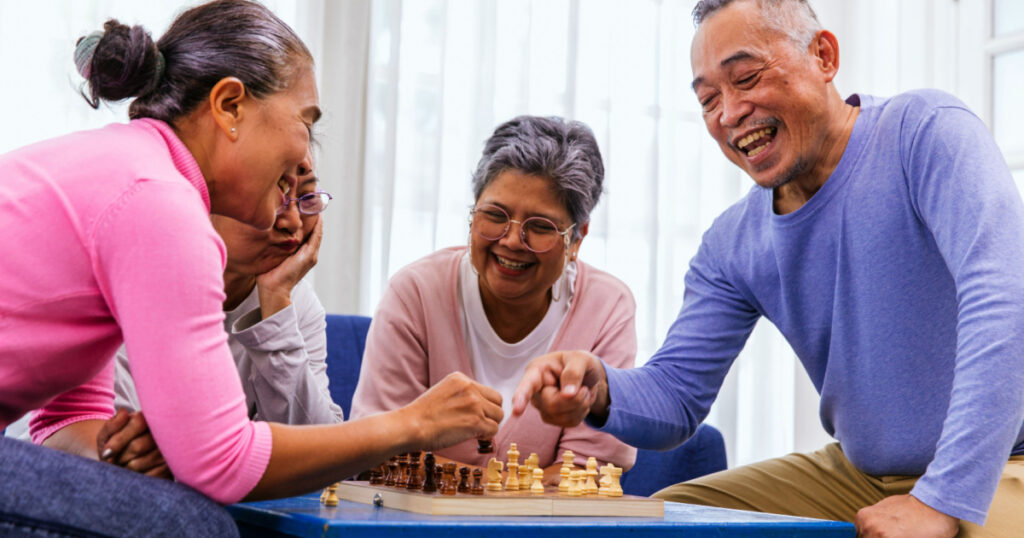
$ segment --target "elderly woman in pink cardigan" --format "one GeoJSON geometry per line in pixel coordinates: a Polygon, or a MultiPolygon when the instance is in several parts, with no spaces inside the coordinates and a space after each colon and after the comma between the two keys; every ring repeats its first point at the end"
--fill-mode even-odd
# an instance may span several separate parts
{"type": "Polygon", "coordinates": [[[520,116],[499,126],[488,140],[472,180],[476,203],[470,213],[470,245],[440,250],[403,268],[392,278],[375,315],[368,336],[359,383],[354,396],[352,414],[356,418],[396,409],[410,402],[452,372],[461,372],[501,393],[506,417],[493,441],[497,454],[480,454],[473,439],[438,452],[439,460],[482,467],[492,455],[502,458],[512,442],[524,457],[536,452],[548,483],[556,481],[563,451],[572,450],[578,463],[590,456],[629,469],[635,460],[635,450],[610,436],[585,427],[561,428],[544,423],[534,407],[518,418],[509,413],[513,392],[530,358],[559,349],[588,349],[618,367],[632,367],[636,353],[635,304],[628,287],[616,278],[576,259],[589,225],[589,214],[601,195],[604,167],[593,132],[583,123],[555,118],[520,116]]]}

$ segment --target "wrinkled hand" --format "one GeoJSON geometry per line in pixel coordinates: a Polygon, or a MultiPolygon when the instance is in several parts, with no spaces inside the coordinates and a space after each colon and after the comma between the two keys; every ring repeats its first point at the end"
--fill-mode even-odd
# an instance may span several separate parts
{"type": "Polygon", "coordinates": [[[305,275],[316,265],[323,234],[323,218],[317,218],[315,226],[302,245],[292,254],[274,268],[257,276],[256,279],[263,320],[291,304],[290,296],[292,290],[305,275]]]}
{"type": "Polygon", "coordinates": [[[172,479],[173,477],[149,430],[142,412],[130,412],[119,408],[116,415],[103,424],[97,435],[97,450],[101,460],[150,476],[172,479]]]}
{"type": "Polygon", "coordinates": [[[906,537],[949,538],[955,536],[959,528],[959,520],[929,507],[911,495],[894,495],[886,498],[874,505],[861,509],[856,516],[855,523],[858,538],[906,537]]]}
{"type": "Polygon", "coordinates": [[[503,417],[500,394],[495,390],[477,383],[461,373],[455,372],[447,376],[400,411],[406,416],[408,428],[418,432],[415,444],[425,450],[436,450],[448,447],[472,438],[491,438],[497,433],[499,424],[503,417]]]}
{"type": "Polygon", "coordinates": [[[606,418],[609,399],[604,367],[599,359],[591,353],[583,351],[552,352],[536,358],[529,363],[513,397],[513,414],[519,417],[525,410],[528,402],[532,402],[545,422],[562,427],[578,426],[591,412],[599,419],[606,418]]]}

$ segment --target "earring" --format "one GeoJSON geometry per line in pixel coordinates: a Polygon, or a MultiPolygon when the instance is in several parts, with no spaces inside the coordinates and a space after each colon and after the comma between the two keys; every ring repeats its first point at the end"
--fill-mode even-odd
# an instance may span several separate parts
{"type": "Polygon", "coordinates": [[[236,133],[236,128],[231,126],[230,131],[232,134],[236,133]]]}

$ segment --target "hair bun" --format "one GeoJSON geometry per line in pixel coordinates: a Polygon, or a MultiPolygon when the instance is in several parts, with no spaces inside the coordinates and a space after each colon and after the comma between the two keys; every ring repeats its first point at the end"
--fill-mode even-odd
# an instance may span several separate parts
{"type": "Polygon", "coordinates": [[[100,100],[117,101],[150,93],[157,88],[164,66],[164,61],[149,33],[140,25],[129,27],[112,18],[104,24],[104,31],[92,33],[79,39],[74,54],[74,59],[77,70],[85,78],[89,88],[87,99],[94,108],[98,107],[100,100]]]}

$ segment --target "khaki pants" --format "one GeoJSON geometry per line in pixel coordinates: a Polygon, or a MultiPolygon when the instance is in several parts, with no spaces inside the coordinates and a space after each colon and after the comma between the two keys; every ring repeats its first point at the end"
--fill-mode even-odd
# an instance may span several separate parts
{"type": "MultiPolygon", "coordinates": [[[[824,519],[854,522],[857,511],[889,496],[909,493],[918,476],[871,476],[857,470],[845,457],[837,442],[817,451],[806,454],[794,454],[716,473],[663,489],[652,496],[669,501],[824,519]]],[[[1006,465],[984,527],[961,521],[959,537],[1024,537],[1024,456],[1012,456],[1006,465]]]]}

